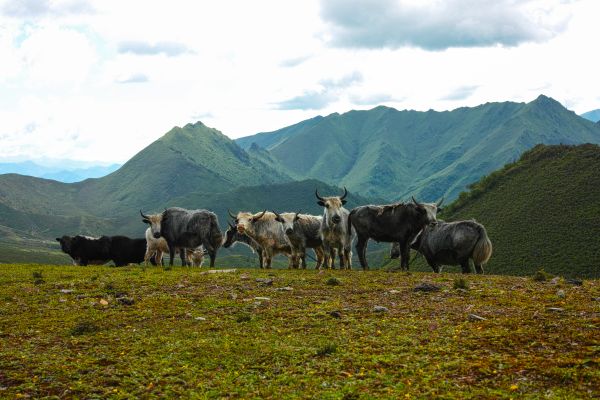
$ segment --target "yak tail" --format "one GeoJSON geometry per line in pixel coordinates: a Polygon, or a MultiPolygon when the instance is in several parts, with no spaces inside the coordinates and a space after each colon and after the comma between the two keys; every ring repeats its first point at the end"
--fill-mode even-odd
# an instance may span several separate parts
{"type": "Polygon", "coordinates": [[[480,235],[478,240],[475,245],[473,250],[472,257],[475,265],[482,265],[486,263],[490,258],[492,254],[492,244],[490,240],[484,227],[480,225],[479,230],[480,235]]]}

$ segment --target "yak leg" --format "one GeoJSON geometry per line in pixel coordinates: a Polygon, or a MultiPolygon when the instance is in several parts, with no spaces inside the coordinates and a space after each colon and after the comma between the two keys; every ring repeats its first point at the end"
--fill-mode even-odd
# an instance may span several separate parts
{"type": "Polygon", "coordinates": [[[355,246],[359,259],[360,264],[364,271],[369,269],[368,263],[366,257],[366,252],[368,240],[368,238],[358,236],[356,246],[355,246]]]}
{"type": "Polygon", "coordinates": [[[324,257],[324,252],[322,246],[319,246],[314,248],[314,252],[316,256],[316,264],[315,269],[319,270],[320,269],[323,267],[324,257]]]}
{"type": "Polygon", "coordinates": [[[267,269],[271,269],[272,258],[273,256],[272,252],[268,250],[265,250],[263,254],[263,267],[267,269]]]}
{"type": "Polygon", "coordinates": [[[351,247],[348,247],[344,249],[345,265],[347,270],[351,270],[352,268],[352,254],[351,247]]]}
{"type": "Polygon", "coordinates": [[[465,274],[471,273],[471,269],[469,263],[469,259],[466,259],[461,262],[462,273],[465,274]]]}
{"type": "Polygon", "coordinates": [[[259,262],[259,268],[262,269],[264,268],[263,261],[263,250],[259,248],[257,251],[259,262]]]}
{"type": "Polygon", "coordinates": [[[475,269],[477,274],[482,274],[484,273],[483,266],[480,264],[478,264],[474,263],[475,269]]]}
{"type": "MultiPolygon", "coordinates": [[[[146,251],[144,258],[144,266],[147,266],[148,264],[148,260],[149,262],[151,258],[154,253],[154,251],[153,253],[148,245],[146,251]]],[[[156,258],[155,259],[156,261],[156,258]]]]}
{"type": "Polygon", "coordinates": [[[403,245],[401,245],[401,250],[400,265],[402,270],[404,270],[408,271],[409,269],[410,251],[410,247],[408,243],[403,245]]]}
{"type": "Polygon", "coordinates": [[[328,269],[332,269],[333,255],[333,250],[329,245],[325,244],[324,243],[324,248],[325,268],[328,269]]]}
{"type": "Polygon", "coordinates": [[[170,259],[169,266],[173,266],[175,254],[175,250],[176,250],[173,246],[169,245],[169,251],[170,259]]]}
{"type": "Polygon", "coordinates": [[[179,254],[182,264],[182,266],[188,266],[187,260],[186,257],[186,249],[184,248],[180,248],[179,250],[179,254]]]}

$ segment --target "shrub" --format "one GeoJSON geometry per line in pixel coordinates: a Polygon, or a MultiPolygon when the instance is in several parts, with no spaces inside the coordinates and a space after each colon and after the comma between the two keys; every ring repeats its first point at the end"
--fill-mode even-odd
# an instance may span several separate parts
{"type": "Polygon", "coordinates": [[[331,286],[340,285],[341,285],[341,280],[335,277],[331,277],[327,279],[326,284],[331,286]]]}
{"type": "Polygon", "coordinates": [[[456,289],[460,289],[469,290],[469,285],[467,280],[461,277],[462,278],[458,278],[454,279],[453,288],[456,289]]]}
{"type": "Polygon", "coordinates": [[[336,352],[337,350],[337,344],[333,343],[326,343],[322,345],[316,350],[316,355],[319,356],[324,356],[332,354],[336,352]]]}
{"type": "Polygon", "coordinates": [[[544,269],[541,269],[539,270],[533,274],[532,279],[537,282],[543,282],[548,280],[551,279],[552,276],[544,271],[544,269]]]}
{"type": "Polygon", "coordinates": [[[43,278],[42,272],[40,271],[34,271],[32,274],[35,286],[36,285],[37,285],[45,283],[45,281],[43,278]]]}

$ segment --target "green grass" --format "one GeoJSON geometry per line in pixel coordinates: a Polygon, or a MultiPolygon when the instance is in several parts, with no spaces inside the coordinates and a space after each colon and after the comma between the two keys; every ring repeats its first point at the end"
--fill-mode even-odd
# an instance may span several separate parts
{"type": "Polygon", "coordinates": [[[586,280],[581,287],[563,282],[534,282],[530,277],[470,276],[468,292],[453,290],[454,274],[362,272],[355,271],[239,270],[233,273],[203,274],[197,269],[176,267],[172,269],[128,267],[122,268],[30,265],[0,265],[0,398],[32,397],[79,398],[314,398],[326,399],[413,398],[591,398],[600,392],[600,343],[598,335],[600,284],[598,280],[586,280]],[[434,293],[414,292],[413,287],[422,282],[434,283],[443,289],[434,293]],[[274,278],[273,286],[263,286],[256,278],[274,278]],[[327,285],[331,276],[341,279],[343,285],[327,285]],[[33,284],[36,272],[41,272],[45,283],[33,284]],[[468,314],[477,314],[487,320],[471,322],[468,314]],[[372,311],[376,305],[388,307],[386,314],[372,311]],[[136,300],[131,304],[118,301],[119,296],[136,300]],[[289,285],[293,290],[276,290],[289,285]]]}

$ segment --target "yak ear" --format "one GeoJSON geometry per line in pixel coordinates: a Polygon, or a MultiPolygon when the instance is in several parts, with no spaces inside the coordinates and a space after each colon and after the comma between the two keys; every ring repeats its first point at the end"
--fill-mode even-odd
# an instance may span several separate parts
{"type": "Polygon", "coordinates": [[[342,205],[345,205],[347,202],[347,200],[341,200],[342,205]]]}
{"type": "Polygon", "coordinates": [[[61,242],[61,238],[56,238],[56,241],[61,242]]]}
{"type": "Polygon", "coordinates": [[[320,200],[316,203],[321,206],[325,206],[325,203],[322,201],[320,200]]]}
{"type": "Polygon", "coordinates": [[[142,221],[143,223],[150,224],[151,222],[146,218],[145,217],[142,221]]]}

